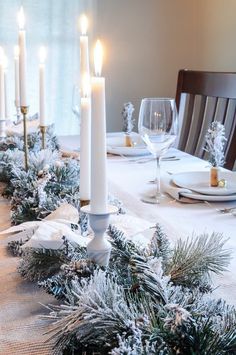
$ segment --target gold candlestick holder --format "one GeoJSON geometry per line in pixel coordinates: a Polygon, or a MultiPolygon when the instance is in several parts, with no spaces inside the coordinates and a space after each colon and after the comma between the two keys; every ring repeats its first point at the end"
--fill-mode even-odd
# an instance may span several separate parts
{"type": "Polygon", "coordinates": [[[24,136],[24,144],[25,162],[25,170],[28,171],[28,144],[27,127],[27,115],[29,110],[29,106],[21,106],[21,112],[23,116],[23,120],[24,136]]]}
{"type": "Polygon", "coordinates": [[[46,138],[47,126],[42,126],[41,124],[40,129],[42,137],[42,149],[46,149],[46,138]]]}

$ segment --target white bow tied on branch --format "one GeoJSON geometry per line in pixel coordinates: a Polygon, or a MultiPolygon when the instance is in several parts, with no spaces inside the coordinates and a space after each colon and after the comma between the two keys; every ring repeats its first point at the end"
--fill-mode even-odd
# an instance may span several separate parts
{"type": "Polygon", "coordinates": [[[209,153],[209,161],[213,167],[216,167],[223,166],[225,162],[224,149],[225,143],[227,140],[225,136],[225,129],[224,125],[219,122],[215,121],[211,123],[211,125],[206,134],[206,145],[204,149],[206,151],[209,153]]]}
{"type": "Polygon", "coordinates": [[[86,246],[88,240],[81,236],[79,231],[80,229],[78,223],[79,217],[79,213],[76,208],[69,204],[63,204],[49,215],[41,221],[36,221],[26,222],[16,226],[11,227],[6,230],[1,232],[0,234],[14,234],[19,235],[21,239],[25,239],[30,238],[24,245],[23,247],[39,248],[50,249],[59,249],[64,247],[63,238],[64,236],[71,242],[78,244],[82,246],[86,246]],[[76,226],[78,230],[74,230],[76,226]]]}

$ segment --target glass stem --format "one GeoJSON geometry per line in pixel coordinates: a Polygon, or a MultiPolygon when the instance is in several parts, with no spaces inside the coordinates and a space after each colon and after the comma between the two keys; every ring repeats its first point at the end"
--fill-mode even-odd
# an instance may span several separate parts
{"type": "Polygon", "coordinates": [[[157,173],[156,178],[157,182],[156,189],[156,198],[157,202],[159,202],[161,195],[161,174],[160,161],[161,161],[160,157],[158,157],[156,158],[157,168],[157,173]]]}

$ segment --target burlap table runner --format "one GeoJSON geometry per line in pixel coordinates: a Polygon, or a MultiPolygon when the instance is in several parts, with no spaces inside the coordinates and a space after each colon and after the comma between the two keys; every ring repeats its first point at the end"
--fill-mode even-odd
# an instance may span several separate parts
{"type": "MultiPolygon", "coordinates": [[[[38,288],[36,284],[30,283],[23,280],[17,271],[18,258],[14,257],[7,252],[6,246],[11,237],[0,236],[0,355],[31,355],[36,354],[41,355],[52,354],[52,345],[46,342],[47,336],[44,334],[47,329],[48,323],[40,318],[41,314],[49,313],[40,303],[47,305],[49,303],[55,303],[55,299],[45,293],[45,291],[38,288]]],[[[10,203],[0,195],[0,230],[3,230],[10,226],[10,203]]]]}

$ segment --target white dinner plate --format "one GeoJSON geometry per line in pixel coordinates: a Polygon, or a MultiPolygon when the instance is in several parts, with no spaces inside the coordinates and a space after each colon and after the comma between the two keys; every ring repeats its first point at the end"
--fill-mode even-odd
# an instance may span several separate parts
{"type": "Polygon", "coordinates": [[[135,146],[131,147],[126,147],[125,144],[125,137],[124,133],[117,133],[119,134],[108,137],[110,136],[107,136],[107,152],[112,154],[119,155],[127,155],[131,156],[146,155],[150,154],[150,153],[147,149],[140,136],[136,133],[132,133],[132,140],[135,146]]]}
{"type": "Polygon", "coordinates": [[[222,196],[236,195],[236,173],[228,171],[219,171],[219,179],[226,179],[226,187],[210,187],[210,172],[204,171],[199,172],[190,172],[180,173],[173,175],[172,180],[177,186],[189,189],[197,193],[203,194],[209,196],[215,197],[222,196]]]}
{"type": "Polygon", "coordinates": [[[181,193],[181,196],[186,197],[192,199],[200,200],[202,201],[219,202],[236,201],[236,194],[230,195],[219,195],[217,196],[200,194],[196,193],[190,193],[185,192],[181,193]]]}

